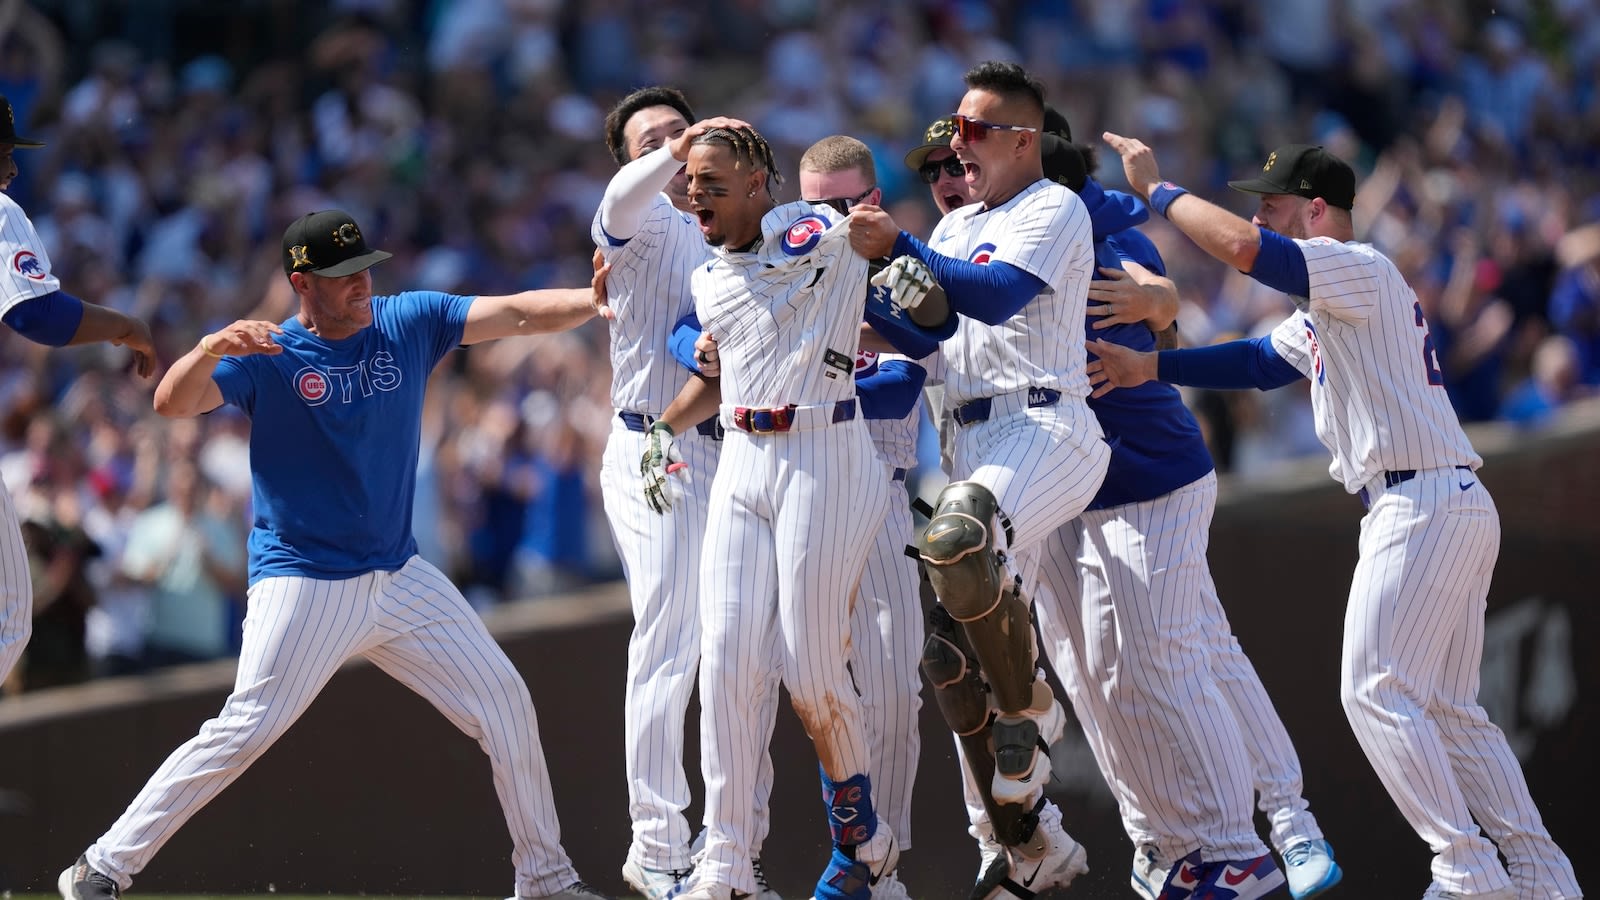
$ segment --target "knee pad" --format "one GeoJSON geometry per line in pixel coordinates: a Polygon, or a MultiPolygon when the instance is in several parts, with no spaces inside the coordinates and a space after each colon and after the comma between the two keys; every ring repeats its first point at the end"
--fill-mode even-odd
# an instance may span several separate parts
{"type": "Polygon", "coordinates": [[[975,482],[963,481],[947,485],[940,493],[928,525],[919,537],[917,548],[935,592],[957,621],[966,622],[986,615],[998,604],[1007,579],[1001,557],[996,552],[994,526],[1007,527],[995,497],[986,487],[975,482]]]}
{"type": "Polygon", "coordinates": [[[988,724],[990,715],[986,688],[977,670],[977,662],[965,647],[965,640],[960,628],[941,606],[935,606],[929,614],[929,630],[922,653],[921,668],[934,689],[936,700],[948,726],[958,736],[974,735],[988,724]]]}

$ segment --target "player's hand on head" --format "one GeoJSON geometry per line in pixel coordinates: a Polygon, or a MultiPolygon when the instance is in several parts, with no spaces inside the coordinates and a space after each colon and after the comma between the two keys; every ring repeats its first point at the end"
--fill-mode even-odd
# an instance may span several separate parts
{"type": "Polygon", "coordinates": [[[642,455],[640,469],[644,482],[645,501],[650,508],[658,514],[665,514],[671,507],[675,499],[676,488],[673,484],[671,476],[686,466],[676,445],[673,429],[666,423],[657,421],[647,431],[645,451],[642,455]]]}
{"type": "Polygon", "coordinates": [[[1088,351],[1100,358],[1089,361],[1086,367],[1092,390],[1091,397],[1100,398],[1115,388],[1132,388],[1157,378],[1157,354],[1153,352],[1142,352],[1100,339],[1086,341],[1088,351]]]}
{"type": "Polygon", "coordinates": [[[849,239],[852,247],[858,254],[869,260],[891,256],[900,230],[891,216],[880,207],[869,204],[858,204],[852,208],[848,220],[849,239]]]}
{"type": "Polygon", "coordinates": [[[701,374],[709,378],[720,377],[720,359],[718,351],[716,337],[703,331],[695,343],[695,360],[699,366],[701,374]]]}
{"type": "Polygon", "coordinates": [[[1137,139],[1125,137],[1108,131],[1103,133],[1102,137],[1122,159],[1125,176],[1131,188],[1143,198],[1148,199],[1150,190],[1161,181],[1158,167],[1152,149],[1137,139]]]}
{"type": "Polygon", "coordinates": [[[723,116],[717,116],[700,120],[692,124],[679,136],[669,141],[668,146],[673,157],[680,161],[686,161],[689,147],[696,138],[714,129],[734,130],[752,127],[742,119],[723,116]]]}
{"type": "Polygon", "coordinates": [[[1099,267],[1098,271],[1101,277],[1091,281],[1088,292],[1088,316],[1098,317],[1092,324],[1093,329],[1105,329],[1115,325],[1142,323],[1155,313],[1155,298],[1121,268],[1099,267]]]}
{"type": "Polygon", "coordinates": [[[896,258],[869,278],[873,286],[888,288],[890,301],[897,309],[908,310],[916,309],[936,286],[935,280],[926,264],[910,255],[896,258]]]}
{"type": "Polygon", "coordinates": [[[591,282],[592,297],[591,302],[595,309],[597,315],[608,320],[614,320],[616,316],[615,311],[610,307],[606,284],[611,268],[602,251],[597,247],[593,256],[593,274],[591,282]]]}

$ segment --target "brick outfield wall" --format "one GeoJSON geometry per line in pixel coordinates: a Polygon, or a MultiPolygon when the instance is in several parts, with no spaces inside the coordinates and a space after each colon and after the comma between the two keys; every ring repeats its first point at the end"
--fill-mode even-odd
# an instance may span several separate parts
{"type": "MultiPolygon", "coordinates": [[[[482,753],[423,702],[367,665],[344,670],[280,743],[171,841],[136,883],[139,893],[346,893],[506,895],[511,890],[508,840],[482,753]]],[[[1600,564],[1600,414],[1527,446],[1503,432],[1474,435],[1490,462],[1482,473],[1501,510],[1505,536],[1489,604],[1482,698],[1517,748],[1547,824],[1593,890],[1600,868],[1585,852],[1599,839],[1586,763],[1600,739],[1600,655],[1583,652],[1587,637],[1600,632],[1595,600],[1600,564]]],[[[1226,607],[1302,755],[1309,799],[1348,873],[1341,897],[1406,898],[1419,896],[1428,881],[1428,852],[1394,810],[1352,739],[1337,701],[1338,647],[1361,507],[1314,471],[1246,491],[1230,484],[1213,528],[1211,560],[1226,607]]],[[[47,892],[57,872],[112,821],[164,757],[219,708],[231,682],[231,662],[35,695],[0,704],[0,889],[47,892]]],[[[628,624],[626,596],[614,585],[562,600],[504,611],[492,624],[531,683],[567,846],[585,879],[617,893],[629,832],[622,768],[621,697],[628,624]]],[[[925,691],[922,767],[915,797],[916,829],[901,871],[914,896],[935,900],[964,897],[978,860],[965,828],[950,741],[925,691]]],[[[777,732],[774,822],[762,859],[781,894],[803,898],[821,869],[826,842],[813,756],[792,714],[784,709],[777,732]]],[[[1110,798],[1074,728],[1056,750],[1062,781],[1052,788],[1072,832],[1088,846],[1092,870],[1070,893],[1075,897],[1126,897],[1131,845],[1121,833],[1110,798]]]]}

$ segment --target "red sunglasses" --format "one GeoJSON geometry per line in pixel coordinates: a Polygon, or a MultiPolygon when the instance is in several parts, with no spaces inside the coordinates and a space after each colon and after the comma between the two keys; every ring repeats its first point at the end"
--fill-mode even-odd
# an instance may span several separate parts
{"type": "Polygon", "coordinates": [[[981,141],[992,131],[1025,132],[1039,132],[1038,128],[1029,126],[996,124],[954,113],[951,118],[956,134],[965,143],[981,141]]]}

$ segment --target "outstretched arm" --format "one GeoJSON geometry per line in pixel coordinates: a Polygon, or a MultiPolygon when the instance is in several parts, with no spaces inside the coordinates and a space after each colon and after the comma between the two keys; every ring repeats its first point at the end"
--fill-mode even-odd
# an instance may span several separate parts
{"type": "Polygon", "coordinates": [[[172,365],[157,386],[154,397],[154,410],[164,417],[179,418],[190,417],[208,412],[222,405],[224,398],[212,375],[219,361],[227,356],[275,355],[283,351],[273,336],[283,332],[278,324],[264,321],[240,320],[219,331],[202,336],[197,345],[172,365]]]}
{"type": "Polygon", "coordinates": [[[512,336],[565,331],[580,325],[596,314],[608,319],[615,317],[606,301],[605,275],[610,270],[600,251],[592,256],[595,274],[589,289],[549,289],[526,291],[512,295],[476,297],[469,307],[461,341],[465,345],[512,336]]]}

